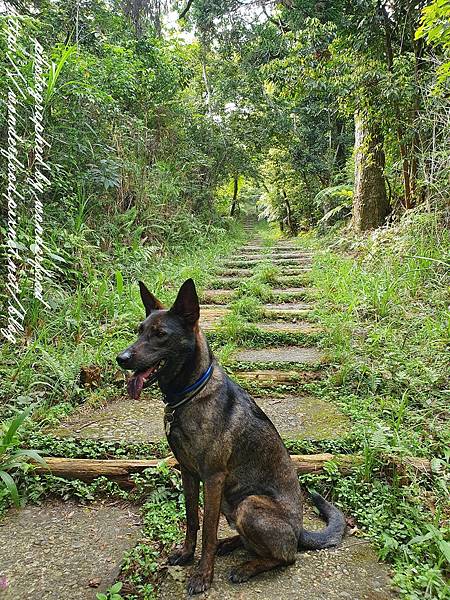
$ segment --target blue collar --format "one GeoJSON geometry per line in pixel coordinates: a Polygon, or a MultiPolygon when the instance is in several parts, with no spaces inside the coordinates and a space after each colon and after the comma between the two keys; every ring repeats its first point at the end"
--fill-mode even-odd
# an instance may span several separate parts
{"type": "Polygon", "coordinates": [[[174,409],[196,396],[206,385],[210,379],[212,375],[214,367],[212,363],[211,363],[205,372],[196,382],[189,386],[178,392],[169,392],[164,398],[166,405],[170,408],[174,409]]]}

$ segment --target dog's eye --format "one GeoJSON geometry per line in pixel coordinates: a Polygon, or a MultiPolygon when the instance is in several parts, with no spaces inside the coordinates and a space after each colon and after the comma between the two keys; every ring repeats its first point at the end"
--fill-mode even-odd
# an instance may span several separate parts
{"type": "Polygon", "coordinates": [[[157,336],[155,337],[161,338],[166,336],[166,332],[162,330],[157,330],[153,333],[157,336]]]}

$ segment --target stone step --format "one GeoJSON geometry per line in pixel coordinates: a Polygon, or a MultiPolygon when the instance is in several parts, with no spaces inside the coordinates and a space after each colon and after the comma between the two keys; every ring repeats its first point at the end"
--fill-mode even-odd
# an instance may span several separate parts
{"type": "Polygon", "coordinates": [[[83,406],[76,410],[70,417],[55,428],[51,430],[51,434],[59,438],[91,439],[138,444],[143,443],[157,442],[165,438],[163,422],[164,416],[164,404],[161,398],[157,397],[155,391],[150,389],[142,393],[140,400],[135,400],[125,397],[109,402],[103,406],[94,408],[83,406]]]}
{"type": "Polygon", "coordinates": [[[238,257],[225,261],[224,266],[227,268],[245,268],[246,265],[254,265],[264,261],[275,265],[288,265],[292,266],[303,265],[311,265],[311,258],[299,256],[294,258],[276,258],[268,256],[264,256],[260,258],[248,257],[249,258],[242,257],[238,257]]]}
{"type": "Polygon", "coordinates": [[[278,253],[266,252],[268,253],[246,254],[237,254],[232,257],[233,260],[242,261],[272,261],[276,261],[284,259],[301,259],[307,261],[311,261],[312,257],[309,255],[300,252],[278,253]]]}
{"type": "Polygon", "coordinates": [[[140,534],[140,521],[139,510],[133,505],[103,500],[87,505],[81,505],[71,501],[51,501],[39,506],[29,505],[19,510],[10,508],[2,521],[0,529],[0,574],[6,577],[8,587],[0,593],[2,600],[95,600],[97,593],[106,591],[117,579],[125,552],[134,547],[140,534]]]}
{"type": "MultiPolygon", "coordinates": [[[[257,263],[251,267],[253,268],[234,267],[224,267],[220,268],[217,272],[217,276],[228,277],[245,277],[254,275],[253,267],[256,266],[257,263]]],[[[297,265],[293,266],[279,266],[279,275],[284,276],[304,275],[310,272],[311,268],[307,265],[297,265]]]]}
{"type": "Polygon", "coordinates": [[[263,305],[263,313],[266,318],[279,319],[289,319],[305,317],[312,311],[312,307],[310,304],[302,302],[297,302],[293,303],[270,303],[263,305]]]}
{"type": "Polygon", "coordinates": [[[224,317],[230,313],[230,309],[225,306],[215,305],[200,305],[200,326],[206,331],[211,329],[215,327],[224,317]]]}
{"type": "MultiPolygon", "coordinates": [[[[241,548],[226,556],[216,556],[213,582],[210,590],[201,596],[214,600],[393,600],[398,597],[392,590],[392,584],[388,566],[379,562],[375,551],[367,540],[346,536],[339,547],[325,550],[302,552],[298,554],[295,564],[285,568],[263,573],[244,583],[236,584],[230,582],[229,575],[231,569],[255,557],[241,548]]],[[[168,567],[158,591],[158,600],[185,600],[187,579],[192,567],[168,567]]],[[[304,527],[311,530],[324,529],[325,523],[316,516],[309,502],[304,504],[304,527]]],[[[221,516],[219,527],[219,538],[229,537],[236,534],[221,516]]],[[[196,562],[199,557],[201,546],[201,542],[197,543],[196,562]]]]}
{"type": "MultiPolygon", "coordinates": [[[[297,319],[306,318],[311,312],[312,308],[310,304],[300,302],[294,303],[281,303],[277,304],[271,303],[262,305],[263,318],[275,320],[283,320],[293,322],[297,319]]],[[[200,307],[200,326],[206,331],[214,329],[224,317],[230,314],[231,310],[226,304],[202,304],[200,307]]]]}
{"type": "Polygon", "coordinates": [[[296,265],[292,266],[288,265],[289,266],[283,265],[284,266],[277,265],[278,271],[279,276],[290,276],[297,275],[304,276],[312,271],[311,270],[310,266],[306,265],[296,265]]]}
{"type": "MultiPolygon", "coordinates": [[[[51,430],[52,435],[61,438],[88,439],[139,444],[140,443],[156,443],[166,438],[163,424],[164,404],[161,398],[157,397],[153,389],[143,392],[139,401],[123,397],[109,402],[101,408],[82,407],[77,410],[59,426],[51,430]]],[[[287,439],[306,439],[315,440],[332,439],[343,435],[347,430],[348,420],[331,404],[317,398],[301,395],[292,395],[285,396],[277,394],[273,396],[254,398],[272,421],[282,436],[287,439]]],[[[238,382],[239,378],[231,377],[238,382]]]]}
{"type": "Polygon", "coordinates": [[[226,304],[231,300],[235,293],[235,290],[231,289],[210,289],[204,291],[201,295],[201,301],[207,303],[218,305],[222,305],[226,304]]]}
{"type": "Polygon", "coordinates": [[[261,252],[272,251],[274,248],[270,246],[264,245],[247,245],[240,248],[239,251],[252,253],[257,253],[261,252]]]}
{"type": "MultiPolygon", "coordinates": [[[[235,294],[235,290],[231,289],[211,289],[203,292],[201,296],[201,302],[210,303],[216,305],[224,305],[231,301],[235,294]]],[[[290,288],[275,288],[271,289],[271,296],[273,300],[279,300],[281,301],[289,299],[302,299],[306,297],[310,291],[309,289],[302,287],[292,287],[290,288]]]]}
{"type": "MultiPolygon", "coordinates": [[[[324,331],[319,326],[303,321],[298,322],[282,321],[275,321],[252,323],[248,323],[249,327],[254,327],[261,332],[269,334],[279,335],[306,336],[315,336],[320,334],[324,331]]],[[[206,333],[215,331],[220,323],[224,315],[219,315],[215,318],[211,318],[204,321],[201,327],[206,333]]],[[[251,339],[251,334],[249,331],[249,336],[251,339]]]]}
{"type": "Polygon", "coordinates": [[[293,334],[301,334],[312,335],[321,333],[324,331],[317,325],[302,321],[298,322],[280,321],[276,321],[272,322],[260,322],[254,324],[257,328],[265,332],[293,334]]]}
{"type": "Polygon", "coordinates": [[[223,262],[221,266],[221,270],[232,269],[253,269],[257,266],[262,265],[267,266],[269,265],[281,269],[285,267],[302,267],[305,269],[310,269],[312,265],[309,258],[279,258],[281,259],[259,260],[240,260],[234,259],[223,262]]]}
{"type": "Polygon", "coordinates": [[[253,275],[253,271],[251,268],[231,267],[222,267],[217,273],[218,276],[228,276],[245,277],[253,275]]]}
{"type": "Polygon", "coordinates": [[[241,386],[249,390],[256,388],[265,390],[278,388],[287,389],[296,388],[306,383],[317,380],[321,377],[320,371],[308,370],[303,371],[298,368],[294,370],[262,369],[249,371],[239,370],[234,370],[234,376],[241,386]]]}
{"type": "MultiPolygon", "coordinates": [[[[284,289],[291,287],[299,287],[303,284],[308,283],[308,276],[304,274],[301,276],[297,275],[287,276],[277,276],[274,280],[266,285],[275,285],[284,289]]],[[[211,285],[215,286],[216,289],[224,289],[228,290],[237,288],[243,280],[242,278],[231,275],[232,276],[221,276],[216,278],[211,285]]]]}
{"type": "Polygon", "coordinates": [[[285,301],[288,299],[296,300],[297,299],[302,299],[308,297],[312,292],[311,288],[301,287],[287,287],[283,288],[272,288],[271,293],[273,300],[285,301]]]}
{"type": "Polygon", "coordinates": [[[293,440],[302,438],[313,441],[318,441],[328,439],[335,439],[344,435],[349,429],[349,421],[332,403],[315,397],[300,395],[283,396],[273,397],[255,397],[257,403],[269,417],[283,438],[293,440]]]}
{"type": "Polygon", "coordinates": [[[236,351],[233,355],[234,361],[241,364],[276,363],[290,364],[294,363],[308,365],[320,365],[324,360],[324,355],[317,348],[311,347],[284,346],[282,347],[270,347],[262,349],[243,349],[236,351]]]}

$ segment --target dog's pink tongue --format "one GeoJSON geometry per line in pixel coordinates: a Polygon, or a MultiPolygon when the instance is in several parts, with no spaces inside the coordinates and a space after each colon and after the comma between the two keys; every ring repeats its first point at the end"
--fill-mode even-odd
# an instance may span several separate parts
{"type": "Polygon", "coordinates": [[[127,385],[127,390],[130,397],[137,400],[139,398],[143,388],[144,380],[144,373],[139,373],[134,375],[128,380],[127,385]]]}
{"type": "Polygon", "coordinates": [[[151,368],[146,371],[139,372],[135,374],[128,380],[127,385],[127,390],[130,397],[137,400],[139,398],[142,391],[145,380],[147,379],[154,370],[154,368],[151,368]]]}

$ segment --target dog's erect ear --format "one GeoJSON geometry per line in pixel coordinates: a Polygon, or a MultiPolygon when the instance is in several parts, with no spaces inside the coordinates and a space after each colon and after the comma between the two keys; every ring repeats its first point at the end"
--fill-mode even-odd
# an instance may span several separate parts
{"type": "Polygon", "coordinates": [[[146,317],[148,317],[152,311],[157,310],[161,310],[164,308],[160,301],[150,292],[142,281],[138,281],[139,285],[141,298],[145,308],[146,313],[146,317]]]}
{"type": "Polygon", "coordinates": [[[173,313],[183,318],[188,324],[193,325],[199,320],[200,312],[199,301],[194,282],[192,279],[187,279],[182,285],[178,293],[176,300],[170,310],[173,313]]]}

